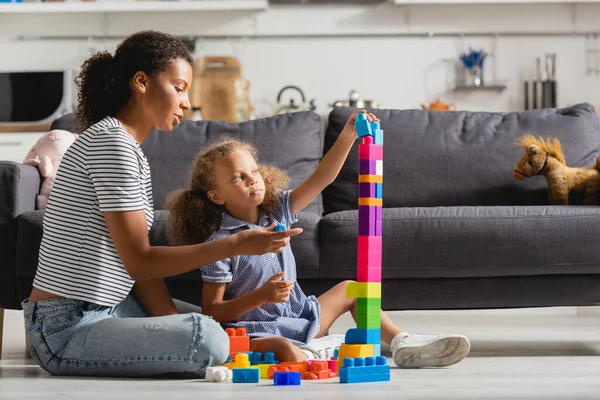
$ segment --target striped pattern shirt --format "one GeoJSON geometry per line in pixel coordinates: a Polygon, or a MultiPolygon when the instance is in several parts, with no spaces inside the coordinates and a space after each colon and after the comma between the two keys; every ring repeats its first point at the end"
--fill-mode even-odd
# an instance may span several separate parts
{"type": "Polygon", "coordinates": [[[109,233],[103,211],[122,211],[145,210],[148,231],[153,223],[154,213],[150,169],[146,158],[136,140],[124,130],[119,121],[111,117],[106,117],[86,130],[68,149],[60,163],[43,220],[43,234],[40,247],[37,271],[34,280],[34,287],[65,297],[82,300],[105,306],[113,306],[124,300],[131,290],[134,282],[125,269],[109,233]]]}

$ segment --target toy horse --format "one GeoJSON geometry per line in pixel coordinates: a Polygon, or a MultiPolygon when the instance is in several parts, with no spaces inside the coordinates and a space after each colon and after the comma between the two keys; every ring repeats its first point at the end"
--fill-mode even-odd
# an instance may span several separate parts
{"type": "Polygon", "coordinates": [[[513,177],[520,180],[537,175],[544,175],[547,182],[551,205],[568,205],[570,191],[584,190],[584,205],[596,205],[596,193],[600,188],[600,155],[593,167],[572,168],[567,166],[562,152],[561,145],[558,139],[536,138],[531,135],[525,135],[516,143],[525,148],[525,153],[518,162],[513,172],[513,177]]]}

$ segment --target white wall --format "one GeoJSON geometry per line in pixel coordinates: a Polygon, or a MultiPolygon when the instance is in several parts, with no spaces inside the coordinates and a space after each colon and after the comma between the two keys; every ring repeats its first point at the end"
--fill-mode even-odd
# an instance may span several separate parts
{"type": "Polygon", "coordinates": [[[523,79],[534,78],[535,59],[547,52],[557,52],[558,106],[585,101],[600,105],[600,75],[587,75],[585,40],[583,36],[514,36],[515,32],[553,32],[566,34],[573,31],[600,31],[600,4],[492,5],[398,6],[384,4],[376,6],[303,6],[271,7],[268,11],[255,13],[241,12],[38,15],[0,14],[0,70],[78,68],[90,52],[105,49],[114,50],[116,40],[17,40],[17,36],[79,36],[96,35],[123,36],[141,29],[156,29],[179,35],[249,36],[245,39],[198,39],[196,55],[233,54],[241,60],[246,76],[251,82],[251,94],[260,115],[270,112],[279,89],[288,84],[299,85],[309,98],[315,98],[320,113],[329,112],[328,103],[346,97],[349,89],[357,89],[364,97],[379,100],[383,108],[413,108],[438,96],[447,101],[455,101],[460,109],[499,111],[517,110],[523,107],[523,79]],[[506,81],[508,88],[502,92],[457,93],[452,90],[455,83],[455,61],[460,50],[470,47],[482,47],[496,56],[487,60],[486,77],[491,79],[494,71],[497,79],[506,81]],[[458,33],[499,33],[497,39],[485,36],[459,38],[458,33]],[[402,37],[398,35],[409,33],[417,34],[433,32],[434,36],[402,37]],[[347,35],[343,37],[322,37],[328,35],[347,35]],[[456,36],[435,37],[442,33],[456,36]],[[282,38],[281,35],[295,35],[291,38],[282,38]],[[314,39],[309,35],[322,35],[314,39]]]}

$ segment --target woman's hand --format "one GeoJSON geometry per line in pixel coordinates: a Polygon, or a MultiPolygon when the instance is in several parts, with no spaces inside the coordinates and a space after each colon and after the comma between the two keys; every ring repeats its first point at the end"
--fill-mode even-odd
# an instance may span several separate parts
{"type": "Polygon", "coordinates": [[[284,247],[289,244],[289,238],[303,232],[302,228],[295,228],[277,232],[273,231],[277,223],[273,223],[269,228],[261,228],[249,229],[232,235],[235,239],[234,255],[260,255],[268,253],[278,253],[282,251],[284,247]]]}

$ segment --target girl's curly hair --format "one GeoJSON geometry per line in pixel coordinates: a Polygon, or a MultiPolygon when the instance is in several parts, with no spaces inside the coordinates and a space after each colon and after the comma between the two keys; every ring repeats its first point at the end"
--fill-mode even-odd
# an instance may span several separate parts
{"type": "Polygon", "coordinates": [[[99,52],[92,56],[83,63],[81,70],[75,81],[78,88],[78,103],[76,117],[78,128],[82,131],[107,116],[114,116],[127,104],[131,97],[130,82],[131,78],[139,71],[146,73],[149,77],[154,78],[167,69],[173,60],[180,59],[187,61],[193,67],[193,60],[185,44],[180,40],[170,35],[155,31],[141,31],[130,36],[118,46],[113,57],[109,52],[99,52]]]}
{"type": "MultiPolygon", "coordinates": [[[[257,150],[248,143],[233,139],[224,138],[205,149],[198,155],[193,165],[190,188],[177,191],[170,195],[167,207],[170,212],[167,234],[170,245],[184,245],[201,243],[205,241],[219,228],[225,208],[209,200],[206,193],[214,188],[214,168],[216,162],[234,153],[240,149],[247,150],[256,160],[257,156],[257,150]]],[[[287,174],[275,166],[259,165],[259,170],[265,183],[265,196],[260,208],[260,212],[272,213],[276,211],[279,201],[278,190],[287,188],[289,181],[287,174]]]]}

